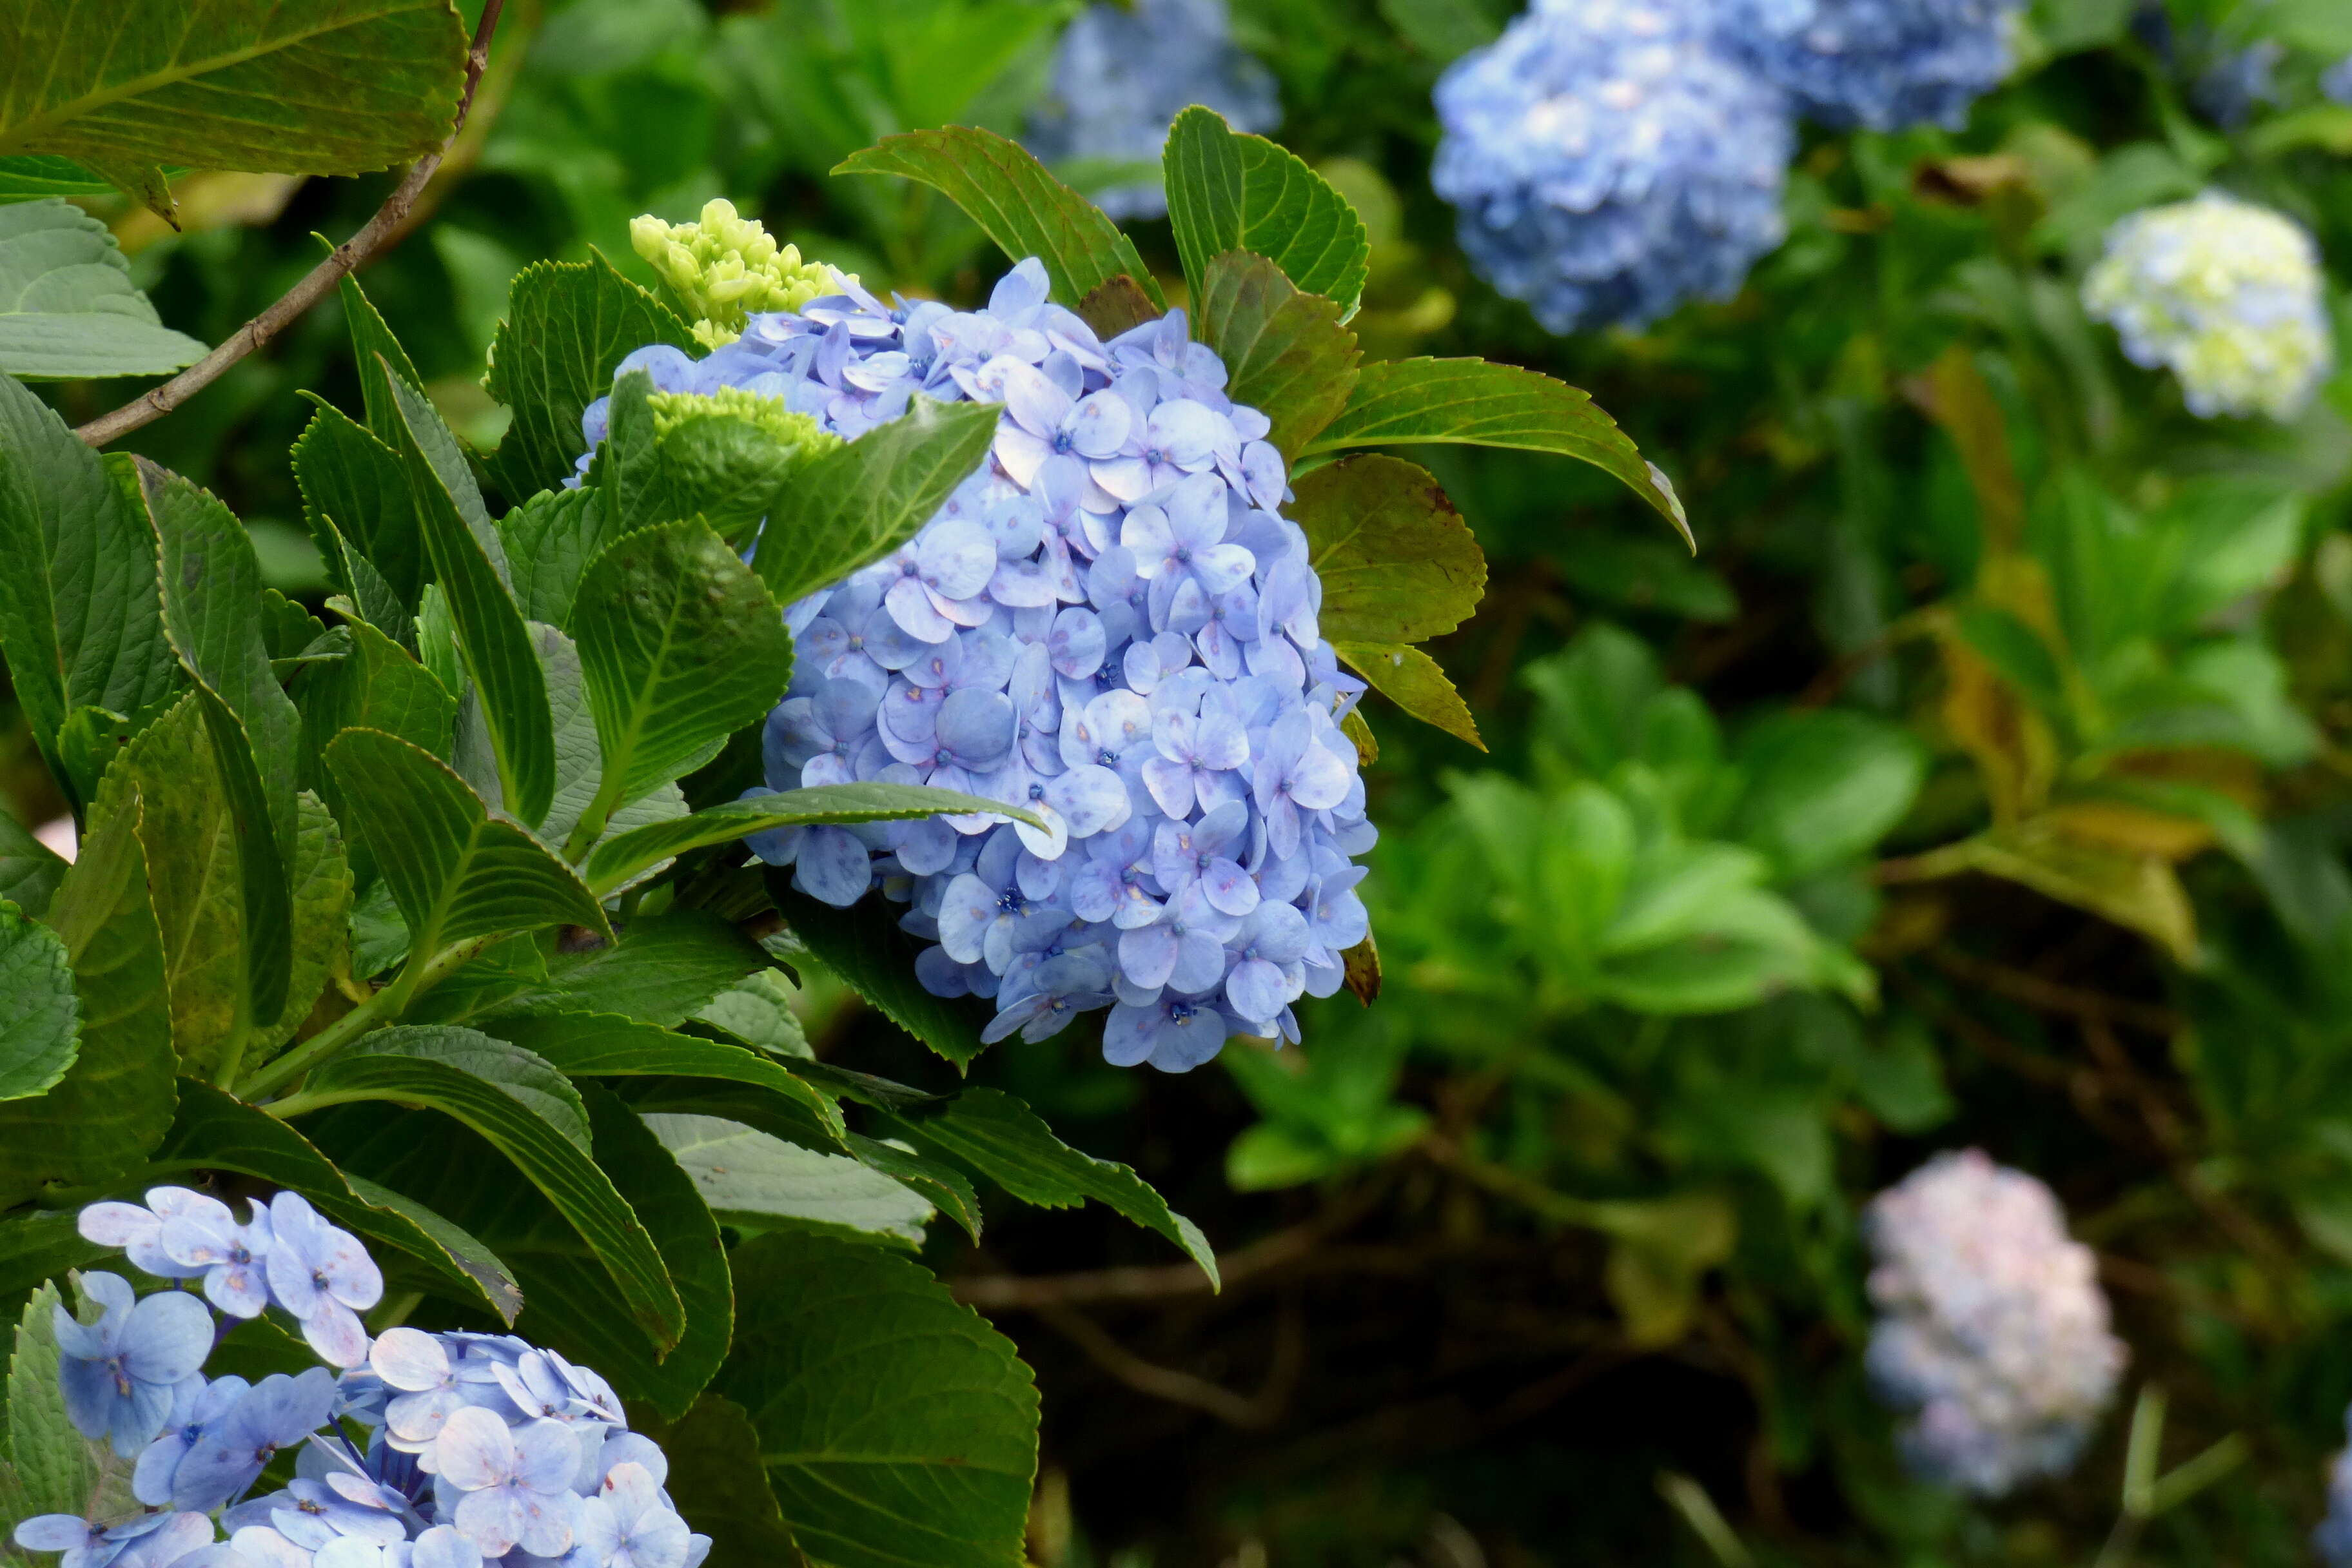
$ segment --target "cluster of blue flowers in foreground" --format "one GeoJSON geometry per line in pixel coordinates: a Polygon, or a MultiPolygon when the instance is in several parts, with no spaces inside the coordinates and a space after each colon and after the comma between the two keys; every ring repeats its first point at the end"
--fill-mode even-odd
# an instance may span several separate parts
{"type": "Polygon", "coordinates": [[[2189,201],[2145,209],[2117,222],[2106,236],[2104,255],[2084,279],[2085,309],[2117,328],[2126,356],[2145,368],[2169,367],[2179,377],[2189,409],[2200,416],[2265,415],[2289,420],[2305,407],[2333,363],[2333,346],[2317,250],[2307,232],[2282,215],[2215,190],[2189,201]]]}
{"type": "Polygon", "coordinates": [[[2054,1195],[2037,1179],[1970,1151],[1942,1153],[1871,1202],[1864,1226],[1875,1259],[1867,1289],[1880,1314],[1868,1346],[1865,1363],[1879,1395],[1910,1417],[1899,1437],[1906,1459],[1921,1477],[1977,1495],[1998,1496],[2035,1477],[2063,1473],[2072,1463],[2114,1390],[2127,1352],[2108,1330],[2108,1311],[2090,1250],[2070,1238],[2054,1195]]]}
{"type": "MultiPolygon", "coordinates": [[[[1133,0],[1130,5],[1095,4],[1077,16],[1058,44],[1048,96],[1031,119],[1025,143],[1042,160],[1051,163],[1087,162],[1158,163],[1172,119],[1194,103],[1217,110],[1239,132],[1272,131],[1282,116],[1272,73],[1232,42],[1225,0],[1133,0]]],[[[1115,218],[1155,217],[1167,212],[1164,188],[1157,177],[1094,193],[1095,204],[1115,218]]]]}
{"type": "Polygon", "coordinates": [[[1801,113],[1826,125],[1888,131],[1928,121],[1958,130],[1975,100],[2000,83],[2012,67],[2011,33],[2021,0],[1718,0],[1717,36],[1725,50],[1794,96],[1801,113]]]}
{"type": "Polygon", "coordinates": [[[1496,44],[1459,60],[1437,84],[1434,105],[1445,132],[1432,169],[1433,187],[1460,211],[1460,244],[1499,291],[1529,303],[1547,328],[1560,332],[1609,322],[1646,323],[1690,297],[1728,298],[1755,261],[1784,238],[1780,193],[1795,135],[1782,94],[1713,49],[1705,16],[1690,0],[1542,0],[1496,44]]]}
{"type": "Polygon", "coordinates": [[[132,1495],[149,1510],[120,1521],[47,1514],[20,1521],[13,1537],[26,1551],[64,1553],[61,1568],[479,1568],[491,1561],[522,1568],[559,1560],[568,1568],[698,1568],[711,1542],[689,1531],[663,1490],[668,1462],[656,1444],[629,1430],[618,1398],[598,1374],[510,1336],[391,1329],[370,1340],[354,1314],[381,1297],[382,1279],[359,1241],[323,1221],[298,1194],[281,1193],[238,1223],[227,1204],[184,1188],[156,1188],[145,1206],[107,1202],[83,1210],[79,1226],[88,1239],[121,1249],[139,1270],[181,1286],[139,1298],[125,1279],[101,1271],[80,1276],[82,1292],[101,1312],[93,1324],[56,1310],[60,1392],[74,1426],[134,1461],[132,1495]],[[293,1317],[327,1365],[264,1378],[205,1377],[201,1368],[228,1327],[274,1308],[293,1317]],[[281,1489],[253,1495],[266,1469],[291,1452],[294,1475],[281,1489]]]}
{"type": "Polygon", "coordinates": [[[1460,212],[1459,240],[1484,277],[1559,333],[1612,324],[1643,325],[1691,298],[1729,298],[1755,262],[1785,237],[1780,201],[1800,112],[1832,124],[1889,129],[1928,120],[1952,125],[2011,68],[2009,33],[2021,0],[1539,0],[1495,44],[1462,58],[1439,80],[1434,102],[1444,134],[1433,164],[1433,184],[1460,212]]]}
{"type": "MultiPolygon", "coordinates": [[[[787,611],[798,647],[792,688],[766,727],[767,781],[776,789],[872,780],[956,789],[1028,809],[1045,828],[992,816],[781,831],[751,841],[810,896],[845,908],[875,888],[912,906],[900,924],[928,942],[916,973],[934,994],[992,997],[998,1011],[984,1037],[1046,1038],[1081,1011],[1109,1007],[1104,1050],[1112,1062],[1184,1071],[1213,1057],[1232,1033],[1297,1039],[1291,1002],[1339,989],[1345,952],[1368,931],[1353,859],[1373,845],[1354,748],[1338,724],[1365,687],[1340,669],[1316,624],[1321,594],[1302,530],[1280,515],[1287,478],[1263,413],[1231,402],[1219,356],[1189,338],[1181,310],[1104,343],[1075,313],[1048,302],[1045,271],[1031,258],[1000,280],[986,310],[960,313],[936,302],[887,306],[853,284],[797,311],[751,315],[740,339],[698,362],[662,345],[629,356],[666,393],[772,395],[847,439],[903,415],[914,395],[1003,405],[991,458],[904,548],[787,611]]],[[[583,416],[591,447],[604,435],[605,399],[583,416]]]]}

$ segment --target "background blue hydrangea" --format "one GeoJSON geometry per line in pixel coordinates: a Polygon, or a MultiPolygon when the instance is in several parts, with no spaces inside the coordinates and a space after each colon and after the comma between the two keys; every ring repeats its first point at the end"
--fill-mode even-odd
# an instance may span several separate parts
{"type": "Polygon", "coordinates": [[[1784,237],[1780,194],[1795,136],[1785,95],[1720,56],[1709,43],[1706,9],[1687,0],[1593,0],[1593,4],[1540,5],[1514,23],[1500,40],[1457,61],[1438,83],[1434,100],[1444,135],[1434,158],[1432,183],[1460,211],[1459,240],[1475,266],[1499,291],[1528,302],[1546,327],[1559,332],[1611,324],[1643,325],[1690,298],[1728,298],[1754,263],[1784,237]]]}
{"type": "MultiPolygon", "coordinates": [[[[1372,846],[1354,748],[1337,722],[1363,690],[1316,629],[1320,594],[1301,529],[1279,516],[1287,478],[1263,413],[1230,401],[1219,356],[1189,338],[1181,310],[1104,344],[1077,315],[1048,301],[1045,269],[1033,258],[1001,280],[985,310],[961,313],[935,301],[886,305],[860,289],[751,320],[741,338],[698,362],[662,345],[629,356],[665,391],[709,394],[730,386],[778,396],[849,439],[905,413],[913,395],[1003,404],[991,458],[907,546],[787,612],[799,647],[792,687],[765,731],[768,782],[775,789],[873,780],[962,790],[1037,812],[1047,829],[986,816],[763,834],[752,845],[808,895],[846,908],[876,888],[911,907],[901,926],[929,942],[916,973],[935,994],[992,997],[999,1010],[984,1037],[1046,1038],[1079,1012],[1107,1007],[1106,1056],[1181,1071],[1211,1058],[1232,1033],[1298,1038],[1290,1003],[1339,989],[1344,952],[1368,931],[1353,859],[1372,846]]],[[[583,418],[591,449],[605,432],[605,399],[583,418]]]]}
{"type": "MultiPolygon", "coordinates": [[[[1270,132],[1282,118],[1273,74],[1232,41],[1224,0],[1138,0],[1130,6],[1097,3],[1082,13],[1066,29],[1057,48],[1050,89],[1031,118],[1025,144],[1048,164],[1075,161],[1158,163],[1171,120],[1185,108],[1198,103],[1219,111],[1237,132],[1270,132]]],[[[1097,206],[1121,219],[1162,216],[1167,210],[1164,188],[1156,177],[1091,193],[1097,206]]]]}
{"type": "Polygon", "coordinates": [[[2021,0],[1717,0],[1718,37],[1723,49],[1797,97],[1802,114],[1828,125],[1886,131],[1927,121],[1958,129],[1974,101],[2004,79],[2012,65],[2010,37],[2021,0]]]}

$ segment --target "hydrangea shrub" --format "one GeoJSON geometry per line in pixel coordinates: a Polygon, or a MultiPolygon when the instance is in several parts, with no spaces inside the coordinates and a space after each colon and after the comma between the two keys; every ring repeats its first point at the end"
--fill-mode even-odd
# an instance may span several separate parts
{"type": "Polygon", "coordinates": [[[2067,1237],[2063,1212],[2048,1188],[2030,1174],[1996,1164],[1979,1150],[1942,1153],[1871,1202],[1864,1227],[1875,1261],[1867,1286],[1879,1314],[1865,1359],[1879,1395],[1907,1417],[1899,1437],[1906,1460],[1923,1477],[1979,1495],[2000,1496],[2031,1479],[2068,1470],[2110,1398],[2126,1361],[2125,1347],[2112,1333],[2091,1250],[2067,1237]]]}

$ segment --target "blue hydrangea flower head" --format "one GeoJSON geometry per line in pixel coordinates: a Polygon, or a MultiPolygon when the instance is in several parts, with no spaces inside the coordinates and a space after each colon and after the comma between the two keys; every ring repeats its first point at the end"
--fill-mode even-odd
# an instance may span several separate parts
{"type": "Polygon", "coordinates": [[[60,1355],[60,1384],[68,1419],[86,1437],[110,1439],[117,1454],[134,1458],[159,1436],[171,1415],[181,1384],[196,1373],[213,1348],[213,1319],[198,1298],[174,1290],[138,1298],[123,1278],[99,1270],[82,1276],[82,1291],[101,1311],[96,1322],[85,1326],[61,1306],[55,1310],[53,1322],[60,1355]]]}
{"type": "Polygon", "coordinates": [[[1719,0],[1718,38],[1726,52],[1795,96],[1804,115],[1828,125],[1887,131],[1930,122],[1958,130],[1974,101],[2000,82],[2012,66],[2011,38],[2023,0],[1719,0]]]}
{"type": "MultiPolygon", "coordinates": [[[[59,1319],[60,1386],[78,1425],[100,1436],[142,1433],[133,1493],[152,1510],[122,1520],[46,1514],[16,1524],[13,1538],[26,1551],[62,1553],[61,1568],[483,1568],[487,1562],[564,1563],[564,1568],[700,1568],[711,1539],[691,1531],[665,1491],[668,1462],[656,1443],[631,1431],[615,1391],[593,1372],[512,1336],[394,1329],[361,1347],[348,1368],[206,1381],[196,1369],[213,1342],[211,1313],[185,1282],[257,1267],[268,1279],[268,1305],[289,1310],[311,1297],[312,1319],[336,1320],[318,1301],[349,1314],[377,1270],[362,1247],[283,1193],[241,1226],[218,1201],[184,1188],[157,1188],[141,1205],[93,1205],[80,1215],[82,1233],[145,1260],[183,1287],[140,1299],[115,1275],[84,1275],[85,1289],[105,1313],[93,1326],[59,1319]],[[295,1477],[279,1491],[246,1495],[276,1458],[296,1452],[295,1477]],[[266,1263],[214,1255],[264,1235],[268,1258],[297,1272],[279,1280],[266,1263]]],[[[339,1348],[340,1328],[310,1336],[321,1360],[339,1348]]]]}
{"type": "Polygon", "coordinates": [[[2085,275],[2082,296],[2089,313],[2116,326],[2127,357],[2146,368],[2169,367],[2179,378],[2189,409],[2200,417],[2266,416],[2285,421],[2301,413],[2333,366],[2333,341],[2324,300],[2325,279],[2315,242],[2302,227],[2275,211],[2210,190],[2191,200],[2142,210],[2119,220],[2106,235],[2104,256],[2085,275]]]}
{"type": "Polygon", "coordinates": [[[2062,1210],[2047,1187],[2026,1173],[1997,1165],[1979,1150],[1941,1153],[1871,1202],[1864,1229],[1875,1259],[1867,1289],[1880,1314],[1866,1352],[1866,1367],[1879,1396],[1907,1417],[1899,1437],[1906,1462],[1922,1478],[1981,1496],[2000,1496],[2032,1478],[2063,1473],[2073,1463],[2097,1416],[2110,1400],[2126,1359],[2126,1349],[2108,1331],[2108,1311],[2090,1250],[2068,1237],[2062,1210]]]}
{"type": "Polygon", "coordinates": [[[2333,102],[2352,107],[2352,55],[2347,57],[2325,68],[2319,79],[2319,87],[2324,95],[2333,102]]]}
{"type": "Polygon", "coordinates": [[[1444,133],[1433,164],[1433,184],[1459,211],[1458,237],[1475,267],[1502,293],[1528,303],[1546,328],[1560,333],[1613,324],[1644,325],[1692,298],[1725,299],[1736,292],[1754,263],[1785,237],[1780,199],[1795,134],[1785,95],[1714,48],[1703,0],[1552,0],[1518,18],[1497,42],[1459,59],[1438,82],[1434,101],[1444,133]]]}
{"type": "Polygon", "coordinates": [[[2219,51],[2199,75],[2190,91],[2197,107],[2216,123],[2231,131],[2244,126],[2258,106],[2275,106],[2284,100],[2275,75],[2287,52],[2284,45],[2274,39],[2262,39],[2243,47],[2219,51]]]}
{"type": "MultiPolygon", "coordinates": [[[[1269,132],[1282,117],[1272,73],[1232,41],[1225,0],[1135,0],[1132,5],[1094,4],[1070,24],[1058,45],[1048,94],[1031,118],[1024,143],[1044,162],[1159,163],[1171,122],[1182,110],[1196,103],[1218,111],[1239,132],[1269,132]]],[[[1164,189],[1157,177],[1094,193],[1095,203],[1116,218],[1157,217],[1167,211],[1164,189]]]]}
{"type": "MultiPolygon", "coordinates": [[[[914,395],[1002,408],[990,458],[918,534],[892,555],[788,608],[798,650],[791,689],[764,728],[764,761],[772,789],[879,780],[954,789],[1034,814],[1043,826],[993,814],[757,834],[751,846],[810,897],[844,908],[876,891],[908,907],[900,927],[928,942],[915,973],[934,994],[992,998],[998,1011],[983,1038],[1045,1039],[1080,1013],[1108,1008],[1107,1056],[1181,1071],[1211,1058],[1234,1033],[1297,1039],[1292,1003],[1341,984],[1344,951],[1366,935],[1354,859],[1373,844],[1355,751],[1338,725],[1365,686],[1341,670],[1316,620],[1322,598],[1300,528],[1280,515],[1290,490],[1265,415],[1227,396],[1225,367],[1175,312],[1107,342],[1049,297],[1044,268],[1031,258],[1001,279],[983,310],[879,301],[859,289],[750,321],[740,340],[698,362],[664,348],[631,356],[670,392],[758,388],[849,439],[904,413],[914,395]]],[[[592,448],[608,416],[602,399],[582,421],[592,448]]]]}

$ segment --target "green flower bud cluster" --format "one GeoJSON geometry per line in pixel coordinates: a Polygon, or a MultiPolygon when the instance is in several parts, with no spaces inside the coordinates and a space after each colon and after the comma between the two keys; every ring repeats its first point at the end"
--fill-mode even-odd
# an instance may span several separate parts
{"type": "Polygon", "coordinates": [[[698,318],[694,330],[698,341],[710,350],[736,341],[751,312],[798,310],[814,299],[841,290],[845,278],[824,262],[803,262],[796,246],[779,245],[758,220],[741,217],[730,202],[716,198],[704,206],[698,223],[674,226],[650,215],[638,216],[631,225],[632,244],[698,318]]]}

